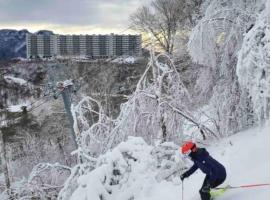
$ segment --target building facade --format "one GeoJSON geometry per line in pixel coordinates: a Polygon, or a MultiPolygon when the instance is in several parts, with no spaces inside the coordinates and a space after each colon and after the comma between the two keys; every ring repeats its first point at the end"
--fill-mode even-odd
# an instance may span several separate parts
{"type": "Polygon", "coordinates": [[[26,40],[27,48],[27,58],[31,59],[40,58],[55,58],[60,57],[62,58],[79,57],[94,59],[115,57],[124,55],[135,56],[141,56],[141,35],[117,35],[113,34],[107,35],[47,35],[27,34],[26,40]]]}
{"type": "Polygon", "coordinates": [[[56,56],[56,36],[54,35],[41,35],[31,34],[27,34],[26,37],[27,56],[27,58],[50,58],[48,57],[56,56]]]}

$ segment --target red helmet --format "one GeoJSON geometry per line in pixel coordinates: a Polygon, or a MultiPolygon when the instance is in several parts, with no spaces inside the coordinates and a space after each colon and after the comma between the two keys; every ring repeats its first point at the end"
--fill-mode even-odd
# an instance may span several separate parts
{"type": "Polygon", "coordinates": [[[182,154],[188,154],[192,152],[195,152],[197,149],[196,144],[191,141],[187,141],[189,142],[185,142],[182,147],[182,154]]]}

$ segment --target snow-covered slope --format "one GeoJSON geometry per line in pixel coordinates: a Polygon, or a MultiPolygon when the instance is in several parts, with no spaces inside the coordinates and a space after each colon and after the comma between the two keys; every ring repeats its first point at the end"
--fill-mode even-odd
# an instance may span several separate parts
{"type": "Polygon", "coordinates": [[[68,188],[72,188],[68,184],[74,184],[73,180],[69,183],[67,182],[65,187],[60,194],[60,199],[70,199],[77,200],[81,199],[88,200],[101,200],[99,199],[113,200],[144,199],[147,197],[153,197],[155,188],[163,185],[163,192],[165,196],[168,192],[177,191],[178,187],[173,185],[171,182],[162,181],[175,171],[181,165],[177,165],[178,161],[176,154],[177,148],[173,143],[167,143],[154,147],[147,145],[143,139],[138,137],[129,137],[129,139],[125,142],[120,143],[117,147],[98,158],[96,166],[96,169],[85,175],[79,177],[77,182],[78,186],[71,196],[67,193],[71,191],[65,192],[68,188]]]}
{"type": "MultiPolygon", "coordinates": [[[[98,200],[102,199],[111,200],[127,200],[131,199],[136,200],[178,200],[182,198],[182,186],[178,172],[183,164],[181,161],[181,156],[178,152],[178,147],[170,143],[153,147],[148,145],[140,138],[130,137],[128,141],[120,144],[113,150],[100,157],[98,160],[96,169],[82,176],[78,180],[78,186],[70,198],[62,194],[61,199],[69,199],[98,200]]],[[[228,184],[235,186],[251,184],[270,183],[270,175],[269,171],[270,167],[269,157],[267,155],[270,150],[270,145],[268,145],[270,138],[269,132],[270,126],[263,129],[251,129],[215,143],[207,147],[210,153],[218,160],[226,166],[228,176],[223,186],[228,184]]],[[[222,196],[217,199],[221,200],[265,200],[269,198],[270,194],[270,186],[264,186],[255,188],[237,189],[229,190],[222,196]]],[[[184,181],[184,200],[200,200],[198,192],[205,176],[198,170],[194,175],[184,181]]],[[[192,164],[188,160],[186,163],[192,164]]]]}
{"type": "MultiPolygon", "coordinates": [[[[228,185],[235,186],[266,183],[270,183],[270,175],[269,171],[270,167],[270,160],[268,154],[270,151],[270,147],[269,143],[270,139],[270,126],[262,129],[256,128],[245,131],[237,134],[212,145],[209,149],[210,153],[218,160],[224,164],[227,170],[227,179],[223,185],[228,185]]],[[[270,198],[270,186],[265,186],[263,187],[258,187],[242,189],[237,189],[229,190],[221,197],[217,199],[221,200],[265,200],[270,198]]],[[[199,199],[199,194],[196,194],[200,187],[204,177],[201,172],[197,172],[197,173],[185,181],[185,193],[187,200],[192,200],[199,199]]]]}
{"type": "Polygon", "coordinates": [[[22,85],[26,85],[27,83],[27,81],[23,79],[14,77],[12,76],[4,76],[5,81],[8,83],[15,83],[22,86],[22,85]]]}

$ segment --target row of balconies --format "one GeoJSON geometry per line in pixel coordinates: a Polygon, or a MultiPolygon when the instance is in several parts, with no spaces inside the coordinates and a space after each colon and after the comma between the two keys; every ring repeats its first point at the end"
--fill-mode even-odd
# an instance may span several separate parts
{"type": "Polygon", "coordinates": [[[139,41],[135,43],[133,40],[131,45],[129,40],[115,41],[111,41],[101,39],[101,45],[99,40],[88,40],[84,39],[83,41],[75,40],[66,41],[52,40],[48,38],[45,39],[35,38],[37,40],[27,40],[27,53],[29,58],[29,55],[51,55],[71,55],[69,56],[76,55],[92,55],[97,57],[102,56],[110,56],[119,55],[131,52],[135,54],[139,53],[141,46],[139,41]],[[44,45],[44,42],[50,42],[48,43],[44,45]]]}
{"type": "Polygon", "coordinates": [[[114,47],[108,46],[103,47],[97,46],[91,46],[91,48],[87,48],[87,46],[76,46],[78,47],[70,46],[59,46],[57,47],[49,45],[50,46],[45,45],[47,46],[41,45],[37,45],[35,46],[29,46],[28,49],[52,49],[50,50],[59,49],[69,49],[73,50],[80,49],[84,49],[101,50],[107,50],[124,49],[122,50],[127,49],[140,49],[140,47],[138,46],[132,46],[132,48],[129,47],[131,46],[112,46],[114,47]]]}

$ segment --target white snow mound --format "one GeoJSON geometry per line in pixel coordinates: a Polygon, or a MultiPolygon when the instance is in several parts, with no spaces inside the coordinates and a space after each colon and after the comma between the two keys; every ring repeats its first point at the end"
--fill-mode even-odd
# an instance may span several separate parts
{"type": "MultiPolygon", "coordinates": [[[[120,143],[115,149],[99,157],[96,167],[94,170],[82,176],[78,180],[78,186],[71,196],[70,200],[76,200],[80,199],[87,200],[163,200],[179,200],[182,196],[182,186],[179,178],[180,168],[185,164],[180,160],[181,156],[178,151],[178,147],[172,143],[166,143],[155,147],[147,145],[141,138],[129,137],[128,141],[120,143]]],[[[220,141],[212,144],[206,148],[213,157],[222,163],[227,168],[227,179],[221,186],[229,184],[233,186],[237,186],[253,184],[270,183],[270,163],[266,153],[270,151],[270,145],[268,145],[270,138],[270,125],[266,128],[262,129],[251,129],[220,141]]],[[[270,186],[264,186],[260,187],[246,188],[229,190],[222,196],[216,199],[221,200],[265,200],[269,198],[270,194],[270,186]]],[[[189,200],[200,200],[198,192],[205,176],[199,169],[193,175],[184,181],[184,199],[189,200]]],[[[191,162],[187,162],[187,166],[190,167],[191,162]]]]}
{"type": "Polygon", "coordinates": [[[135,57],[129,56],[127,57],[119,57],[111,61],[112,63],[127,64],[134,64],[135,63],[137,59],[135,57]]]}
{"type": "Polygon", "coordinates": [[[81,199],[88,200],[98,200],[102,199],[111,200],[146,199],[153,199],[160,200],[165,198],[169,200],[173,200],[176,194],[180,195],[179,186],[175,185],[171,182],[165,180],[165,179],[172,180],[169,176],[178,170],[176,166],[180,166],[177,156],[177,147],[171,143],[165,143],[154,148],[146,144],[142,138],[130,137],[127,142],[123,142],[111,151],[100,157],[99,157],[97,167],[96,169],[78,179],[79,186],[72,195],[70,199],[75,200],[81,199]],[[171,192],[171,197],[167,194],[171,192]],[[160,191],[157,193],[154,191],[160,191]]]}
{"type": "Polygon", "coordinates": [[[4,76],[5,81],[8,83],[14,83],[18,84],[22,86],[23,85],[27,85],[27,81],[23,79],[19,78],[18,78],[11,76],[5,75],[7,76],[4,76]]]}

